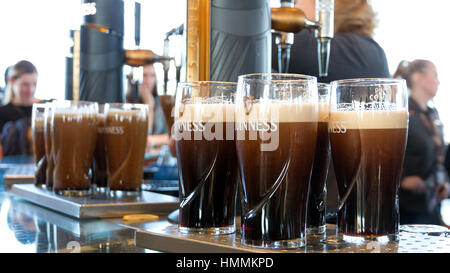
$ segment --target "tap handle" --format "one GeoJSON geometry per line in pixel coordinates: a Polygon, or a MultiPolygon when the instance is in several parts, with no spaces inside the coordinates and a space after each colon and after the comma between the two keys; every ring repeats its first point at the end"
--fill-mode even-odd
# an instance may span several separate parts
{"type": "Polygon", "coordinates": [[[334,0],[316,0],[316,9],[315,20],[318,21],[320,25],[320,29],[315,30],[315,34],[317,41],[318,60],[319,76],[322,77],[327,77],[328,75],[329,62],[331,47],[331,41],[334,36],[334,0]]]}
{"type": "Polygon", "coordinates": [[[333,38],[334,34],[334,0],[316,0],[315,20],[321,25],[320,29],[316,30],[316,36],[319,38],[333,38]]]}

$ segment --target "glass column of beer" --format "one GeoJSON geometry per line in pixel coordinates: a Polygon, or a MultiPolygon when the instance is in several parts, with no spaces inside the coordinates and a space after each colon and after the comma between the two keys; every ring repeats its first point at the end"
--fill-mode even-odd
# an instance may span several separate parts
{"type": "Polygon", "coordinates": [[[329,113],[331,90],[331,85],[324,83],[318,83],[319,107],[319,114],[317,136],[317,141],[313,168],[311,178],[308,199],[307,228],[308,235],[309,234],[324,240],[326,228],[326,217],[325,219],[327,197],[326,184],[327,177],[330,159],[329,130],[328,122],[329,120],[329,113]]]}
{"type": "Polygon", "coordinates": [[[234,95],[236,91],[236,84],[224,82],[189,82],[179,84],[175,105],[175,113],[174,136],[180,183],[179,228],[180,232],[187,233],[228,234],[235,231],[235,207],[236,189],[238,177],[236,153],[234,135],[234,95]]]}
{"type": "Polygon", "coordinates": [[[338,188],[339,198],[337,230],[339,238],[346,242],[362,242],[366,240],[376,240],[380,242],[388,242],[398,239],[399,223],[398,192],[400,181],[407,135],[408,117],[407,92],[405,80],[383,79],[354,79],[331,82],[332,90],[330,117],[330,136],[331,150],[338,188]]]}
{"type": "Polygon", "coordinates": [[[140,194],[143,180],[143,170],[148,128],[148,106],[144,104],[110,103],[106,103],[104,111],[104,119],[103,136],[105,145],[107,161],[108,190],[111,195],[116,197],[125,196],[135,196],[140,194]]]}
{"type": "Polygon", "coordinates": [[[35,174],[35,180],[34,184],[37,186],[41,186],[46,184],[46,177],[47,161],[45,151],[44,125],[44,118],[45,110],[47,106],[46,104],[33,104],[32,111],[32,136],[33,152],[35,160],[36,169],[35,174]]]}
{"type": "Polygon", "coordinates": [[[97,122],[98,104],[93,102],[71,101],[54,103],[52,114],[51,123],[50,121],[54,163],[55,163],[53,175],[53,190],[55,193],[67,196],[84,196],[90,194],[91,190],[91,177],[89,173],[92,161],[97,135],[97,122]]]}
{"type": "Polygon", "coordinates": [[[279,248],[295,248],[303,246],[305,242],[307,195],[314,158],[317,135],[318,109],[318,99],[317,82],[315,77],[291,74],[253,74],[239,76],[236,100],[236,147],[243,192],[241,227],[242,244],[254,247],[279,248]]]}
{"type": "Polygon", "coordinates": [[[105,129],[105,125],[104,104],[100,104],[98,113],[97,118],[98,125],[96,143],[94,152],[94,156],[92,164],[92,185],[95,192],[102,192],[102,193],[107,191],[107,177],[108,179],[107,170],[107,163],[106,152],[105,137],[104,133],[105,129]]]}
{"type": "Polygon", "coordinates": [[[55,166],[53,150],[53,147],[51,131],[51,122],[52,114],[54,107],[54,103],[48,103],[44,113],[44,128],[45,150],[45,154],[47,163],[46,174],[46,190],[52,190],[53,188],[54,166],[55,166]]]}

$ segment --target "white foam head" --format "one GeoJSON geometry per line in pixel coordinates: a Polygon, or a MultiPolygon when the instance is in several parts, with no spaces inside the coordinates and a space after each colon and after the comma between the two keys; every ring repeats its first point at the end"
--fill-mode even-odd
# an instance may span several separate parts
{"type": "Polygon", "coordinates": [[[388,111],[375,110],[373,111],[342,111],[330,112],[330,128],[335,124],[340,124],[344,125],[346,129],[382,129],[407,128],[408,122],[408,110],[388,111]]]}
{"type": "Polygon", "coordinates": [[[236,122],[257,121],[287,122],[318,122],[318,106],[314,104],[285,103],[254,103],[252,104],[242,105],[236,106],[236,122]]]}
{"type": "Polygon", "coordinates": [[[235,114],[235,104],[226,104],[222,103],[218,104],[212,103],[206,103],[202,104],[177,104],[175,108],[175,121],[188,122],[234,122],[235,114]]]}

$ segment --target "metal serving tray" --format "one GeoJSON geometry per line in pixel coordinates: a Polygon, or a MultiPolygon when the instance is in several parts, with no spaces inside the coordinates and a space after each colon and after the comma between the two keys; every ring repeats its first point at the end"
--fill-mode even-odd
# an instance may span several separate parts
{"type": "Polygon", "coordinates": [[[35,177],[34,174],[36,168],[34,164],[4,164],[6,170],[3,176],[3,181],[5,189],[11,189],[12,185],[17,184],[34,184],[35,177]]]}
{"type": "Polygon", "coordinates": [[[229,253],[272,253],[276,252],[291,253],[368,253],[372,252],[381,253],[429,253],[433,252],[450,253],[450,237],[446,237],[445,234],[438,236],[433,236],[419,233],[400,231],[399,242],[381,243],[375,241],[351,244],[342,242],[336,239],[336,225],[327,225],[327,239],[322,242],[316,237],[308,236],[306,246],[297,249],[289,250],[273,250],[258,248],[253,248],[245,246],[240,243],[241,236],[239,231],[233,234],[216,236],[203,234],[182,234],[178,231],[177,226],[165,221],[158,221],[135,224],[128,227],[136,229],[135,236],[135,246],[165,252],[214,253],[212,252],[229,253]]]}
{"type": "Polygon", "coordinates": [[[57,195],[52,192],[46,190],[29,184],[14,184],[11,189],[12,193],[38,205],[63,213],[76,218],[104,218],[121,217],[125,215],[148,213],[160,215],[164,215],[169,213],[178,208],[178,198],[172,196],[151,192],[143,191],[137,196],[111,197],[105,193],[97,193],[84,197],[66,197],[57,195]]]}

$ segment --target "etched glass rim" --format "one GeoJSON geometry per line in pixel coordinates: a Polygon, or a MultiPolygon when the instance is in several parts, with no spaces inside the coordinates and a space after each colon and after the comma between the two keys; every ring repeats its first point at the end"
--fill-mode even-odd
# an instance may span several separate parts
{"type": "Polygon", "coordinates": [[[252,74],[246,74],[238,76],[238,81],[250,81],[254,82],[273,83],[279,83],[290,84],[310,82],[317,82],[317,78],[313,76],[301,74],[289,73],[254,73],[252,74]]]}
{"type": "Polygon", "coordinates": [[[180,82],[177,88],[177,94],[175,104],[176,105],[180,103],[185,104],[230,104],[234,99],[237,89],[237,82],[211,81],[191,81],[189,82],[180,82]],[[202,92],[203,88],[208,88],[213,89],[216,91],[206,94],[202,92]],[[192,91],[199,88],[200,92],[194,92],[192,91]],[[211,96],[211,93],[218,93],[214,96],[211,96]]]}
{"type": "Polygon", "coordinates": [[[209,86],[216,87],[232,87],[236,88],[237,87],[237,83],[236,82],[216,81],[188,81],[184,82],[180,82],[178,85],[179,87],[177,88],[190,87],[194,87],[192,88],[199,87],[205,87],[209,86]]]}
{"type": "Polygon", "coordinates": [[[98,111],[98,104],[97,102],[89,101],[83,101],[67,100],[64,100],[60,101],[54,101],[50,103],[48,108],[53,110],[52,113],[58,113],[56,114],[67,113],[73,114],[80,113],[97,113],[98,111]]]}
{"type": "Polygon", "coordinates": [[[406,80],[402,79],[386,78],[354,78],[352,79],[347,79],[332,81],[329,85],[342,87],[343,86],[368,86],[387,85],[393,85],[406,84],[406,80]]]}
{"type": "Polygon", "coordinates": [[[103,110],[104,112],[109,111],[112,109],[115,110],[134,111],[139,111],[146,110],[147,107],[148,109],[148,105],[147,104],[131,103],[105,103],[103,106],[103,110]]]}

